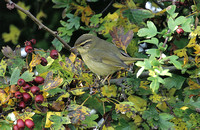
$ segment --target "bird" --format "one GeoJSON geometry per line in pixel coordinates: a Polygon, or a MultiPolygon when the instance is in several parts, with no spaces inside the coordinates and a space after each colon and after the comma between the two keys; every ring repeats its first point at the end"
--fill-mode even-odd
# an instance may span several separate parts
{"type": "Polygon", "coordinates": [[[77,39],[74,45],[73,49],[77,49],[82,58],[84,62],[90,70],[94,73],[99,76],[106,76],[110,75],[119,70],[123,68],[129,68],[129,66],[128,65],[136,61],[141,61],[145,59],[141,58],[134,58],[126,56],[122,53],[121,52],[117,46],[92,34],[83,34],[77,39]]]}

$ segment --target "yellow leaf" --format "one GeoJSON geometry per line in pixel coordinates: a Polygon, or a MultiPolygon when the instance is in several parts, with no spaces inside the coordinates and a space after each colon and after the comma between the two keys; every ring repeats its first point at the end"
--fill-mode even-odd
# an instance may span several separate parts
{"type": "Polygon", "coordinates": [[[103,95],[109,97],[116,97],[117,93],[117,87],[114,85],[109,86],[105,85],[101,88],[101,90],[103,95]]]}
{"type": "Polygon", "coordinates": [[[51,115],[56,115],[61,116],[61,112],[47,112],[46,119],[45,128],[50,128],[50,126],[54,123],[49,120],[51,115]]]}
{"type": "Polygon", "coordinates": [[[192,37],[189,42],[187,46],[185,47],[191,48],[189,47],[194,47],[196,44],[196,36],[194,37],[192,37]]]}
{"type": "Polygon", "coordinates": [[[111,20],[112,21],[117,21],[119,17],[117,13],[115,12],[112,14],[109,13],[107,16],[107,18],[111,20]]]}
{"type": "Polygon", "coordinates": [[[102,129],[103,130],[116,130],[111,126],[106,127],[105,124],[102,129]]]}
{"type": "Polygon", "coordinates": [[[5,60],[3,59],[1,59],[0,66],[0,76],[4,77],[5,75],[7,64],[5,60]]]}
{"type": "Polygon", "coordinates": [[[200,89],[200,85],[192,80],[190,78],[188,82],[188,83],[191,90],[198,89],[200,89]]]}
{"type": "Polygon", "coordinates": [[[193,53],[198,54],[200,53],[200,45],[196,44],[194,47],[194,49],[197,51],[193,53]]]}
{"type": "MultiPolygon", "coordinates": [[[[26,6],[24,2],[19,1],[17,4],[18,5],[22,8],[26,10],[29,10],[30,8],[30,6],[26,6]]],[[[27,16],[27,15],[22,12],[19,10],[17,10],[17,11],[22,19],[23,20],[25,20],[27,16]]]]}
{"type": "Polygon", "coordinates": [[[32,68],[41,63],[41,58],[39,54],[36,54],[36,56],[33,52],[32,57],[32,59],[29,65],[30,69],[29,71],[32,72],[32,68]]]}
{"type": "Polygon", "coordinates": [[[168,107],[165,102],[161,102],[163,103],[158,103],[157,106],[159,109],[164,111],[165,113],[168,109],[168,107]]]}
{"type": "Polygon", "coordinates": [[[118,8],[127,8],[127,6],[119,3],[115,3],[114,2],[113,7],[118,8]]]}
{"type": "Polygon", "coordinates": [[[42,22],[42,18],[46,18],[48,16],[41,10],[36,16],[37,19],[42,22]]]}
{"type": "Polygon", "coordinates": [[[20,31],[16,26],[12,25],[9,26],[9,31],[11,32],[7,33],[3,33],[2,36],[3,40],[4,38],[4,42],[9,42],[10,40],[13,44],[17,44],[19,36],[21,32],[20,31]]]}
{"type": "Polygon", "coordinates": [[[68,57],[72,63],[74,63],[76,58],[76,55],[73,53],[71,53],[69,57],[68,57]]]}
{"type": "Polygon", "coordinates": [[[186,54],[187,49],[183,48],[184,49],[181,49],[174,51],[175,54],[180,57],[183,57],[188,54],[186,54]]]}
{"type": "Polygon", "coordinates": [[[64,98],[68,98],[70,95],[67,91],[66,93],[61,95],[56,101],[60,101],[64,98]]]}
{"type": "Polygon", "coordinates": [[[145,111],[146,110],[147,102],[146,100],[137,96],[134,96],[132,95],[128,97],[128,101],[132,102],[133,104],[134,102],[134,107],[135,107],[137,111],[145,111]]]}
{"type": "Polygon", "coordinates": [[[27,119],[32,119],[32,116],[36,115],[35,114],[35,112],[29,112],[25,110],[24,112],[17,115],[16,118],[18,119],[22,119],[24,121],[27,119]]]}
{"type": "Polygon", "coordinates": [[[129,9],[135,9],[137,7],[133,1],[134,0],[126,0],[126,4],[129,9]]]}
{"type": "Polygon", "coordinates": [[[90,6],[86,6],[88,7],[85,7],[82,13],[81,20],[83,22],[87,25],[89,24],[90,20],[91,16],[92,18],[93,13],[92,8],[91,10],[90,6]]]}
{"type": "Polygon", "coordinates": [[[6,103],[7,103],[10,98],[10,93],[8,96],[7,93],[2,89],[0,89],[0,98],[1,96],[0,101],[0,106],[6,103]]]}
{"type": "Polygon", "coordinates": [[[190,107],[184,106],[179,109],[186,110],[190,107]]]}
{"type": "Polygon", "coordinates": [[[138,126],[142,123],[143,119],[142,120],[141,116],[137,115],[134,117],[134,123],[138,126]]]}
{"type": "Polygon", "coordinates": [[[76,88],[76,89],[69,91],[74,95],[81,95],[85,93],[83,88],[76,88]]]}

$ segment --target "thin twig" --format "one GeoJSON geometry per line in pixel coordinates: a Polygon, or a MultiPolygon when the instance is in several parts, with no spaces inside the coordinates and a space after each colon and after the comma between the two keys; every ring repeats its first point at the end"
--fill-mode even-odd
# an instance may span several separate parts
{"type": "Polygon", "coordinates": [[[71,49],[71,47],[61,38],[57,35],[57,32],[52,30],[43,24],[34,16],[28,11],[19,6],[10,0],[6,0],[4,1],[11,5],[14,5],[15,8],[19,10],[25,14],[30,18],[38,25],[39,29],[42,29],[48,32],[60,41],[65,47],[67,49],[71,51],[76,54],[77,52],[74,51],[76,50],[71,49]]]}
{"type": "Polygon", "coordinates": [[[107,6],[101,13],[103,14],[107,9],[113,2],[115,0],[112,0],[107,6]]]}

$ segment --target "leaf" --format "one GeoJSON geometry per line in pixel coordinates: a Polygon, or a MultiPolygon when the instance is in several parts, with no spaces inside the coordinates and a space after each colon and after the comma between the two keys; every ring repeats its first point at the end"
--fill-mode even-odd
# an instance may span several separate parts
{"type": "Polygon", "coordinates": [[[41,22],[43,22],[42,18],[47,18],[47,16],[41,9],[40,11],[36,16],[37,19],[41,22]]]}
{"type": "Polygon", "coordinates": [[[84,88],[78,88],[74,89],[70,91],[73,95],[78,95],[76,96],[81,95],[85,93],[84,88]]]}
{"type": "Polygon", "coordinates": [[[140,42],[145,42],[153,44],[157,46],[158,47],[159,40],[156,38],[152,38],[149,40],[144,40],[140,42]]]}
{"type": "Polygon", "coordinates": [[[165,113],[160,113],[159,116],[159,125],[161,129],[168,129],[173,128],[174,124],[168,121],[170,120],[175,116],[165,113]]]}
{"type": "Polygon", "coordinates": [[[14,57],[14,53],[12,49],[8,46],[4,47],[2,47],[2,50],[1,50],[4,56],[9,57],[7,58],[11,58],[14,57]]]}
{"type": "Polygon", "coordinates": [[[21,31],[15,26],[11,24],[9,27],[9,31],[11,32],[7,33],[2,33],[2,37],[4,40],[4,42],[9,42],[10,40],[13,44],[17,44],[21,31]]]}
{"type": "Polygon", "coordinates": [[[74,26],[76,30],[77,29],[80,27],[80,17],[78,17],[74,15],[69,13],[70,14],[65,15],[70,19],[67,20],[68,24],[66,26],[68,30],[72,29],[74,26]]]}
{"type": "Polygon", "coordinates": [[[175,31],[178,27],[173,19],[170,17],[167,23],[168,23],[168,26],[171,31],[175,31]]]}
{"type": "Polygon", "coordinates": [[[6,103],[7,103],[11,96],[10,93],[8,96],[7,94],[4,90],[0,88],[0,98],[1,96],[0,101],[0,106],[1,106],[6,103]]]}
{"type": "Polygon", "coordinates": [[[143,9],[128,9],[124,11],[123,12],[123,16],[128,18],[132,24],[133,23],[138,24],[144,21],[145,19],[154,17],[154,15],[151,11],[143,9]]]}
{"type": "Polygon", "coordinates": [[[38,54],[35,55],[33,52],[32,57],[32,59],[29,65],[30,69],[30,72],[32,72],[32,68],[41,63],[41,56],[38,54]]]}
{"type": "Polygon", "coordinates": [[[71,122],[69,117],[68,116],[62,117],[64,116],[55,115],[51,115],[49,120],[52,122],[51,129],[60,130],[61,129],[65,130],[64,126],[62,125],[65,124],[70,124],[71,122]]]}
{"type": "Polygon", "coordinates": [[[29,72],[28,70],[26,71],[19,77],[25,80],[27,82],[31,81],[35,78],[33,77],[34,73],[33,72],[29,72]]]}
{"type": "Polygon", "coordinates": [[[100,22],[100,17],[102,16],[101,12],[100,14],[93,15],[90,19],[90,23],[91,21],[90,26],[97,26],[100,22]]]}
{"type": "Polygon", "coordinates": [[[12,130],[13,128],[13,123],[10,122],[4,119],[0,119],[0,122],[1,130],[12,130]]]}
{"type": "Polygon", "coordinates": [[[177,13],[175,13],[176,7],[176,5],[171,5],[167,7],[167,10],[166,10],[171,17],[174,18],[179,14],[177,13]]]}
{"type": "Polygon", "coordinates": [[[152,58],[156,57],[160,57],[160,50],[158,49],[148,49],[146,53],[151,55],[151,57],[154,57],[152,58]]]}
{"type": "Polygon", "coordinates": [[[159,89],[159,81],[158,77],[148,77],[148,80],[152,81],[150,85],[150,87],[154,93],[155,92],[159,89]]]}
{"type": "Polygon", "coordinates": [[[182,89],[181,88],[186,79],[184,77],[174,74],[173,73],[172,77],[165,78],[164,80],[165,84],[164,85],[168,90],[174,87],[174,88],[178,89],[182,89]]]}
{"type": "Polygon", "coordinates": [[[174,55],[167,57],[170,59],[169,63],[171,63],[178,69],[182,69],[182,65],[178,60],[177,62],[178,57],[174,55]]]}
{"type": "Polygon", "coordinates": [[[63,81],[63,78],[61,78],[58,76],[54,78],[53,77],[53,72],[51,71],[50,70],[46,77],[43,88],[44,91],[49,91],[47,90],[53,89],[61,85],[63,81]]]}
{"type": "Polygon", "coordinates": [[[143,28],[138,31],[137,35],[140,37],[144,37],[149,38],[154,37],[157,33],[157,29],[153,22],[149,21],[147,21],[147,28],[143,28]]]}
{"type": "Polygon", "coordinates": [[[10,85],[17,84],[17,82],[20,76],[20,71],[17,66],[13,71],[11,75],[10,84],[10,85]]]}
{"type": "Polygon", "coordinates": [[[1,59],[0,66],[0,76],[3,77],[5,76],[7,65],[6,61],[3,59],[1,59]]]}
{"type": "Polygon", "coordinates": [[[56,115],[61,116],[61,112],[53,112],[49,111],[48,113],[47,111],[46,118],[45,128],[49,128],[53,123],[50,119],[51,115],[56,115]]]}
{"type": "Polygon", "coordinates": [[[88,126],[85,128],[89,128],[97,126],[99,124],[95,121],[93,120],[95,120],[99,117],[98,114],[93,114],[89,116],[86,116],[85,120],[81,121],[82,124],[88,126]]]}
{"type": "Polygon", "coordinates": [[[129,30],[125,35],[124,32],[124,28],[120,27],[120,28],[115,27],[111,32],[110,30],[110,35],[112,36],[113,40],[112,39],[113,43],[115,43],[117,47],[125,51],[126,53],[126,49],[129,44],[131,41],[133,37],[133,35],[134,35],[132,30],[129,30]]]}
{"type": "Polygon", "coordinates": [[[186,32],[191,32],[191,25],[190,25],[192,20],[190,18],[186,18],[188,19],[181,25],[181,28],[186,32]]]}
{"type": "Polygon", "coordinates": [[[18,119],[22,119],[24,121],[27,119],[32,119],[32,116],[36,115],[35,114],[35,112],[29,112],[25,110],[24,112],[17,115],[16,118],[18,119]]]}
{"type": "MultiPolygon", "coordinates": [[[[30,6],[26,6],[24,2],[19,1],[17,4],[19,6],[25,10],[27,10],[27,12],[30,8],[30,6]]],[[[27,15],[22,12],[19,10],[16,11],[19,13],[19,14],[22,20],[25,20],[27,16],[27,15]]]]}
{"type": "Polygon", "coordinates": [[[195,101],[191,98],[190,97],[189,105],[193,106],[195,108],[200,108],[200,97],[197,97],[199,98],[195,101]]]}
{"type": "MultiPolygon", "coordinates": [[[[82,12],[81,21],[84,22],[88,27],[90,20],[90,19],[93,14],[93,12],[89,5],[87,7],[86,6],[82,12]]],[[[76,29],[77,29],[77,28],[76,27],[76,29]]]]}
{"type": "Polygon", "coordinates": [[[137,96],[132,96],[132,95],[128,97],[128,101],[132,102],[134,105],[133,105],[136,110],[142,112],[140,111],[145,111],[147,106],[147,101],[146,100],[142,98],[137,96]]]}
{"type": "Polygon", "coordinates": [[[103,95],[109,97],[116,97],[117,93],[117,89],[115,85],[111,85],[111,86],[104,85],[101,89],[103,95]]]}
{"type": "Polygon", "coordinates": [[[120,102],[119,104],[115,104],[115,109],[116,113],[122,112],[120,113],[125,114],[128,112],[132,111],[132,107],[134,107],[134,103],[130,102],[120,102]]]}

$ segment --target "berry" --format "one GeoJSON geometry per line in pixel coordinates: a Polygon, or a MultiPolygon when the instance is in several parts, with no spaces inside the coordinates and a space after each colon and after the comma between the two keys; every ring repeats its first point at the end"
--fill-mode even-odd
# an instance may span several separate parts
{"type": "Polygon", "coordinates": [[[28,91],[32,88],[31,87],[29,84],[27,84],[21,88],[23,89],[23,90],[27,92],[28,91]]]}
{"type": "Polygon", "coordinates": [[[36,76],[34,80],[36,83],[40,84],[44,83],[44,78],[40,77],[41,76],[36,76]]]}
{"type": "Polygon", "coordinates": [[[28,119],[25,120],[25,125],[30,129],[34,128],[34,122],[32,120],[28,119]]]}
{"type": "Polygon", "coordinates": [[[23,44],[25,44],[25,46],[32,46],[31,42],[29,41],[27,41],[23,44]]]}
{"type": "Polygon", "coordinates": [[[15,126],[14,124],[13,129],[14,130],[19,130],[16,124],[15,126]]]}
{"type": "Polygon", "coordinates": [[[31,39],[30,42],[35,45],[36,43],[36,39],[31,39]]]}
{"type": "Polygon", "coordinates": [[[23,120],[22,119],[18,119],[17,121],[17,125],[18,129],[22,129],[25,128],[25,124],[23,120]]]}
{"type": "Polygon", "coordinates": [[[178,30],[177,28],[176,31],[178,34],[183,34],[184,32],[184,30],[180,27],[182,26],[178,26],[178,30]]]}
{"type": "Polygon", "coordinates": [[[27,53],[32,53],[33,51],[33,47],[31,46],[27,46],[26,45],[25,50],[27,53]]]}
{"type": "Polygon", "coordinates": [[[35,98],[35,102],[39,104],[41,104],[44,100],[44,99],[43,95],[36,95],[35,98]]]}
{"type": "Polygon", "coordinates": [[[56,50],[51,50],[50,55],[51,58],[53,59],[57,59],[58,57],[58,51],[56,50]]]}
{"type": "Polygon", "coordinates": [[[17,91],[16,93],[15,91],[15,96],[17,99],[21,99],[23,95],[22,94],[21,92],[17,91]]]}
{"type": "Polygon", "coordinates": [[[20,101],[19,106],[20,108],[24,109],[26,106],[27,105],[23,102],[25,101],[20,101]]]}
{"type": "Polygon", "coordinates": [[[30,94],[25,92],[26,93],[21,94],[23,95],[23,101],[26,103],[32,100],[32,98],[30,94]]]}
{"type": "Polygon", "coordinates": [[[48,62],[43,56],[41,59],[41,65],[45,66],[49,63],[48,62]]]}
{"type": "Polygon", "coordinates": [[[40,93],[40,88],[37,86],[32,86],[31,89],[32,94],[37,95],[40,93]]]}
{"type": "Polygon", "coordinates": [[[19,79],[17,82],[18,85],[21,86],[25,86],[26,83],[24,79],[19,79]]]}

